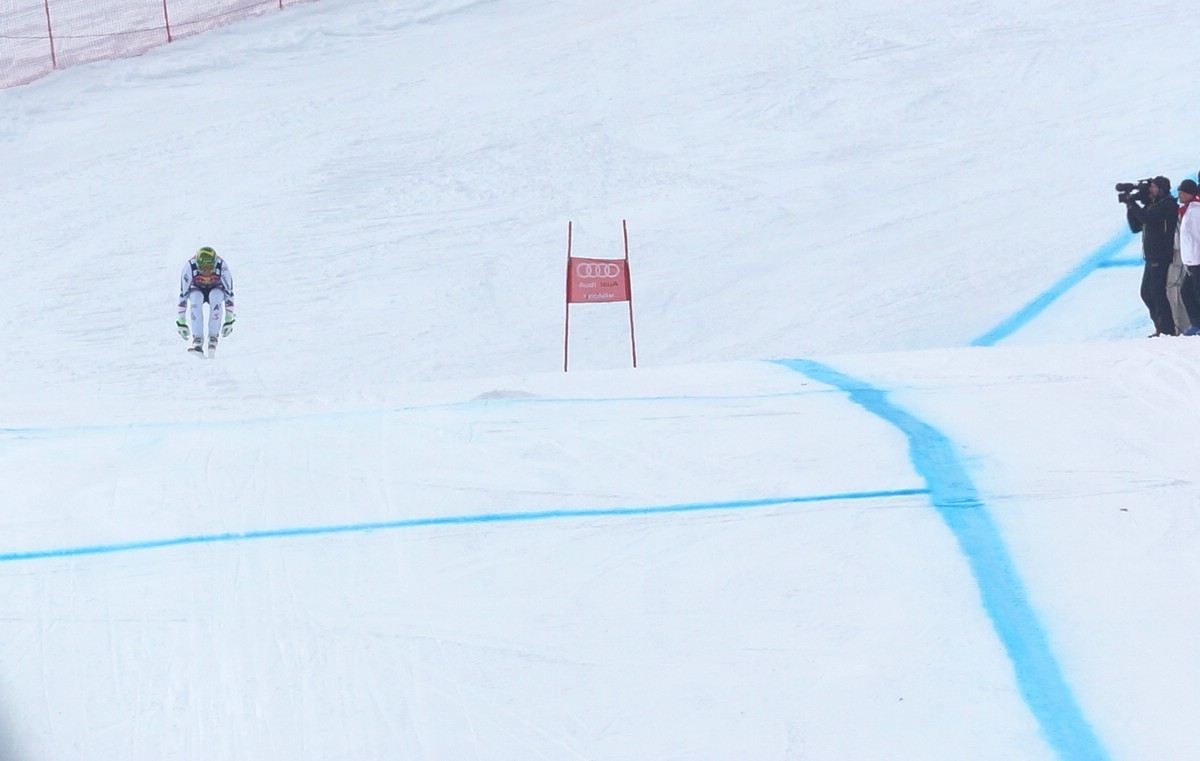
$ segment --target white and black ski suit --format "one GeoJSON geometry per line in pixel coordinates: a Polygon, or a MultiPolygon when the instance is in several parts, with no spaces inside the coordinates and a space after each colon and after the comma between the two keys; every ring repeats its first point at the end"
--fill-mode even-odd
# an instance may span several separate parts
{"type": "Polygon", "coordinates": [[[207,323],[209,340],[215,342],[221,331],[223,321],[231,322],[235,315],[233,280],[230,268],[221,257],[217,255],[214,269],[207,273],[200,270],[194,256],[183,266],[178,308],[180,321],[186,311],[188,327],[194,340],[204,337],[204,316],[203,305],[207,302],[210,306],[207,323]]]}

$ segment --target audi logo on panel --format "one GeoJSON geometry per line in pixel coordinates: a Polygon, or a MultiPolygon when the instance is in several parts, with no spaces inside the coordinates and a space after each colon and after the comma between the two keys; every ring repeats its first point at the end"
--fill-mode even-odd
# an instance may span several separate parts
{"type": "Polygon", "coordinates": [[[576,265],[576,273],[579,278],[615,278],[619,276],[622,270],[619,264],[612,263],[580,263],[576,265]]]}

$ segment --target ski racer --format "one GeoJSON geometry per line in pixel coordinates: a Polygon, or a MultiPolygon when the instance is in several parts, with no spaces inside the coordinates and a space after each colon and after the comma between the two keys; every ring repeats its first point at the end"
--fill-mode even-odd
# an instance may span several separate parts
{"type": "Polygon", "coordinates": [[[207,303],[210,307],[207,323],[208,349],[210,357],[215,351],[219,336],[230,336],[236,318],[234,302],[233,279],[229,265],[210,247],[206,246],[199,249],[195,255],[185,263],[182,273],[176,326],[181,337],[187,340],[190,334],[192,344],[187,351],[202,354],[205,335],[203,305],[207,303]]]}

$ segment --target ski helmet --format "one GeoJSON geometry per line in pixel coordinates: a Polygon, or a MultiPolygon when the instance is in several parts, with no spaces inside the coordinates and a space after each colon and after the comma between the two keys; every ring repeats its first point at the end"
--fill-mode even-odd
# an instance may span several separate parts
{"type": "Polygon", "coordinates": [[[213,248],[206,246],[198,250],[195,257],[197,265],[200,269],[209,270],[215,268],[216,257],[216,253],[213,248]]]}

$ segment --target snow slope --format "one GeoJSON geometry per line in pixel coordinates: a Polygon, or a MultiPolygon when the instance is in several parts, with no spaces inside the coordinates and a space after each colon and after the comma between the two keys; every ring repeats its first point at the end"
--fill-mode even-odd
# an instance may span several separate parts
{"type": "Polygon", "coordinates": [[[1129,6],[979,2],[898,7],[873,0],[809,8],[774,2],[424,2],[305,5],[189,39],[133,59],[75,68],[0,94],[6,288],[0,471],[6,513],[0,552],[0,759],[40,759],[1180,759],[1197,757],[1197,487],[1191,472],[1199,343],[1148,340],[1132,241],[1111,184],[1164,172],[1177,181],[1200,166],[1183,133],[1196,112],[1177,75],[1194,64],[1197,9],[1161,2],[1129,6]],[[185,357],[172,325],[179,265],[201,244],[218,248],[238,278],[239,327],[211,363],[185,357]],[[640,369],[630,370],[624,307],[573,307],[570,374],[560,373],[567,221],[579,256],[620,256],[622,219],[628,219],[640,369]]]}

